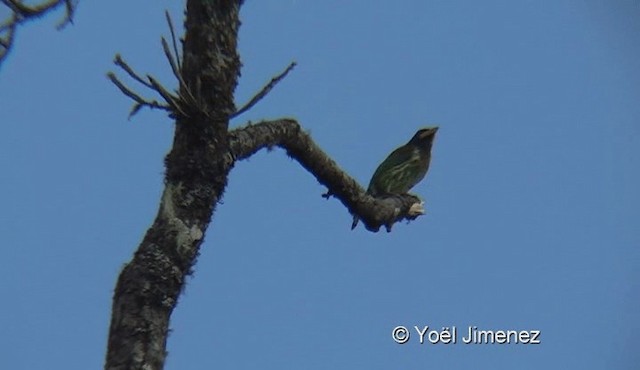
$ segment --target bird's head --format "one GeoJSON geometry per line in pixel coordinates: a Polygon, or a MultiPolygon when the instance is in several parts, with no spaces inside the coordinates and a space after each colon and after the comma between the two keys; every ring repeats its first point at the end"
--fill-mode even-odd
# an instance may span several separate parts
{"type": "Polygon", "coordinates": [[[413,144],[418,145],[430,144],[433,140],[437,131],[438,131],[438,127],[433,127],[423,128],[417,131],[417,132],[409,142],[413,144]]]}

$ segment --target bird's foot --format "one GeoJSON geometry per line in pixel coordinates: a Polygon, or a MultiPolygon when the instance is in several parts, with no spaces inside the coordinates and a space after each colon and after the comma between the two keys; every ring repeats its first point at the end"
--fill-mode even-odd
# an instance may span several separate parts
{"type": "Polygon", "coordinates": [[[333,196],[335,195],[331,190],[327,190],[327,192],[323,194],[321,194],[322,197],[326,199],[328,199],[333,196]]]}

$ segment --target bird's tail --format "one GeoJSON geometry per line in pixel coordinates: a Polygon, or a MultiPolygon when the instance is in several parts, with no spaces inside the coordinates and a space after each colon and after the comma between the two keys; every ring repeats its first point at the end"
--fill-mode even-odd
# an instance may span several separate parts
{"type": "Polygon", "coordinates": [[[351,229],[351,230],[355,229],[355,228],[357,225],[359,221],[359,217],[354,215],[352,224],[351,229]]]}

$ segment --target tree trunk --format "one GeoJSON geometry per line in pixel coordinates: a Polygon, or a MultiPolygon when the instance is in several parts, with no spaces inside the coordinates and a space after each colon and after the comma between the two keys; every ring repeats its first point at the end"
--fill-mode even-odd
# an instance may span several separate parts
{"type": "Polygon", "coordinates": [[[190,91],[200,102],[200,110],[189,111],[189,117],[177,116],[173,147],[166,159],[165,187],[155,221],[146,234],[132,260],[122,270],[115,289],[105,369],[163,369],[170,316],[177,303],[181,291],[195,261],[205,232],[215,208],[225,189],[228,174],[233,164],[227,136],[229,115],[234,112],[233,94],[239,73],[240,61],[236,51],[240,0],[188,0],[185,25],[186,31],[183,53],[182,75],[190,91]]]}

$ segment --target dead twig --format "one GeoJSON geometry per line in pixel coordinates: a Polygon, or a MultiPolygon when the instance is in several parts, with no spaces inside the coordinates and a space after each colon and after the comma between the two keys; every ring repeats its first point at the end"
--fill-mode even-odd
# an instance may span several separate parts
{"type": "Polygon", "coordinates": [[[114,59],[114,63],[123,70],[133,79],[148,88],[155,91],[164,99],[165,103],[159,103],[158,101],[144,98],[122,83],[113,72],[107,73],[107,77],[115,84],[118,89],[135,102],[128,117],[129,119],[140,111],[144,107],[146,106],[152,109],[161,109],[169,112],[170,117],[174,117],[178,114],[188,116],[180,105],[181,99],[170,92],[155,79],[151,76],[147,75],[145,80],[130,67],[122,58],[118,53],[114,59]]]}
{"type": "Polygon", "coordinates": [[[71,0],[53,0],[45,1],[39,4],[33,5],[25,5],[22,1],[14,0],[1,0],[1,4],[9,8],[11,14],[4,22],[0,24],[0,64],[5,60],[14,43],[16,30],[18,26],[30,20],[42,17],[47,13],[63,5],[65,6],[65,15],[55,29],[61,30],[67,25],[73,22],[73,17],[75,9],[75,1],[71,0]]]}
{"type": "Polygon", "coordinates": [[[115,57],[113,62],[133,79],[144,86],[154,91],[162,97],[165,103],[160,103],[155,100],[145,99],[123,84],[112,71],[106,75],[123,93],[135,102],[129,114],[129,118],[136,114],[145,106],[154,109],[161,109],[169,112],[169,116],[173,118],[178,116],[186,117],[190,117],[190,112],[196,111],[208,116],[207,112],[202,109],[202,105],[195,97],[186,83],[182,76],[181,64],[172,20],[168,11],[164,11],[171,34],[173,46],[173,53],[165,37],[161,37],[161,42],[163,50],[172,72],[179,83],[179,88],[171,92],[152,76],[148,75],[144,78],[133,70],[118,53],[115,57]]]}
{"type": "Polygon", "coordinates": [[[297,64],[295,61],[290,63],[288,67],[284,71],[278,75],[272,78],[270,82],[266,85],[243,106],[234,113],[230,115],[230,118],[234,118],[249,110],[269,93],[273,88],[278,83],[287,76],[287,75],[297,64]]]}
{"type": "Polygon", "coordinates": [[[133,71],[133,70],[122,58],[120,54],[116,54],[115,58],[114,59],[114,64],[115,64],[122,69],[132,78],[138,82],[151,89],[153,89],[153,87],[150,83],[146,81],[141,77],[133,71]]]}
{"type": "Polygon", "coordinates": [[[177,45],[174,26],[171,18],[169,12],[165,10],[165,15],[171,36],[173,49],[173,53],[170,51],[168,43],[164,37],[161,38],[163,49],[174,75],[178,80],[180,84],[179,94],[180,94],[182,98],[186,98],[181,95],[186,91],[186,97],[192,105],[200,106],[199,101],[194,96],[184,80],[181,72],[182,70],[181,59],[177,45]]]}
{"type": "Polygon", "coordinates": [[[132,108],[129,115],[129,119],[139,111],[142,107],[147,106],[152,109],[159,109],[164,110],[170,112],[172,111],[171,107],[167,104],[162,104],[154,100],[149,100],[141,97],[141,96],[134,92],[120,81],[119,81],[117,77],[113,72],[108,72],[107,76],[121,92],[136,102],[132,108]]]}
{"type": "Polygon", "coordinates": [[[182,70],[180,59],[181,60],[177,46],[175,32],[172,20],[168,11],[166,10],[165,9],[165,14],[171,35],[173,47],[173,49],[177,64],[178,70],[182,70]]]}
{"type": "Polygon", "coordinates": [[[178,80],[180,85],[180,89],[178,91],[179,97],[188,101],[190,105],[200,106],[199,102],[193,95],[191,91],[184,80],[181,73],[181,68],[178,56],[177,55],[174,57],[170,51],[168,43],[164,37],[162,37],[161,41],[165,55],[169,63],[171,68],[174,75],[178,80]],[[186,92],[186,97],[182,96],[182,91],[186,92]]]}

